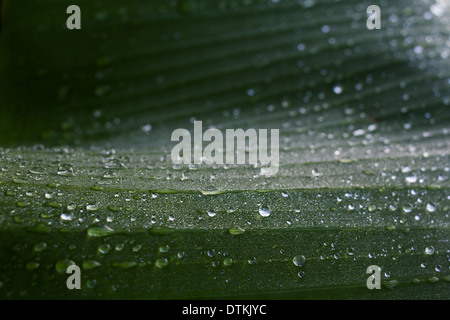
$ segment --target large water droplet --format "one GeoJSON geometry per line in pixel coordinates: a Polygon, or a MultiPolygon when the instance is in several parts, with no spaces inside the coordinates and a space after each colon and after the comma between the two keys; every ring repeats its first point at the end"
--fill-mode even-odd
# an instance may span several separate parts
{"type": "Polygon", "coordinates": [[[168,259],[164,258],[159,258],[161,259],[157,259],[155,263],[155,266],[161,269],[166,267],[167,266],[169,262],[168,263],[168,259]]]}
{"type": "Polygon", "coordinates": [[[434,254],[435,250],[436,249],[432,246],[427,247],[425,249],[425,253],[426,255],[430,255],[434,254]]]}
{"type": "Polygon", "coordinates": [[[82,269],[89,270],[94,269],[100,266],[101,264],[98,262],[94,260],[86,260],[85,262],[84,260],[82,267],[84,268],[82,269]]]}
{"type": "Polygon", "coordinates": [[[230,266],[232,265],[234,261],[230,258],[225,258],[223,261],[224,266],[230,266]]]}
{"type": "Polygon", "coordinates": [[[271,213],[271,210],[269,206],[261,206],[259,209],[259,214],[263,217],[269,217],[271,213]]]}
{"type": "Polygon", "coordinates": [[[303,266],[304,262],[305,264],[306,258],[302,255],[298,256],[295,256],[292,261],[293,261],[294,265],[299,267],[303,266]]]}
{"type": "Polygon", "coordinates": [[[111,228],[107,226],[101,226],[97,227],[94,227],[88,228],[87,232],[88,236],[95,237],[101,237],[109,235],[114,234],[114,230],[111,228]]]}
{"type": "Polygon", "coordinates": [[[67,259],[64,259],[60,260],[56,263],[55,268],[58,273],[65,274],[66,272],[68,267],[72,265],[76,265],[74,264],[76,263],[71,260],[67,259]]]}
{"type": "Polygon", "coordinates": [[[64,165],[59,166],[57,173],[58,175],[63,176],[74,176],[74,170],[71,166],[67,164],[62,164],[64,165]]]}
{"type": "Polygon", "coordinates": [[[436,206],[434,204],[430,203],[428,203],[426,207],[426,210],[431,213],[435,212],[436,208],[436,206]]]}
{"type": "Polygon", "coordinates": [[[213,217],[217,214],[212,210],[208,210],[207,213],[209,217],[213,217]]]}

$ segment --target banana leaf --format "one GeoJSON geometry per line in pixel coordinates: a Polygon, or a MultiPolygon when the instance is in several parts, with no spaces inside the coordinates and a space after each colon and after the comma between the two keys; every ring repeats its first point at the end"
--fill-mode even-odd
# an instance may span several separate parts
{"type": "Polygon", "coordinates": [[[0,40],[0,299],[450,299],[449,281],[450,39],[450,4],[445,0],[381,1],[381,29],[368,30],[366,8],[375,3],[365,0],[170,0],[45,0],[19,1],[5,0],[2,4],[2,25],[0,40]],[[280,129],[280,165],[276,175],[264,176],[259,165],[173,164],[171,133],[179,127],[192,131],[195,120],[203,122],[204,129],[280,129]],[[81,10],[81,29],[67,29],[68,6],[76,4],[81,10]],[[368,290],[368,268],[373,265],[381,267],[381,289],[368,290]],[[69,265],[81,267],[81,290],[68,290],[69,265]]]}

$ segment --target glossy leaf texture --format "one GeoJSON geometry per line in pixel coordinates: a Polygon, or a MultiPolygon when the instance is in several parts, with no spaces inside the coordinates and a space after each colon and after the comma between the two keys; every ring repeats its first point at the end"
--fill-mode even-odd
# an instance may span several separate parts
{"type": "Polygon", "coordinates": [[[0,298],[205,299],[237,298],[296,299],[449,299],[449,242],[450,75],[449,5],[445,0],[381,1],[382,29],[368,31],[366,10],[372,1],[342,0],[145,1],[141,0],[34,0],[26,5],[6,0],[3,4],[3,23],[0,40],[0,298]],[[280,129],[280,171],[274,176],[263,176],[259,165],[174,165],[171,160],[171,131],[182,127],[192,131],[194,120],[203,121],[204,128],[280,129]],[[81,7],[82,30],[68,30],[66,8],[73,3],[81,7]],[[67,290],[67,265],[81,266],[82,290],[67,290]],[[366,286],[369,265],[381,266],[382,290],[369,290],[366,286]]]}

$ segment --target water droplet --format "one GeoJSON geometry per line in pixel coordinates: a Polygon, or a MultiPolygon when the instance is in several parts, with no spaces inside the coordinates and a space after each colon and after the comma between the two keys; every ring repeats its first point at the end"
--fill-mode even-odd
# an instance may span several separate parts
{"type": "Polygon", "coordinates": [[[338,95],[339,95],[343,92],[343,88],[339,85],[337,85],[333,87],[333,92],[338,95]]]}
{"type": "Polygon", "coordinates": [[[151,124],[147,124],[141,127],[142,132],[146,133],[144,134],[149,134],[152,129],[152,125],[151,124]]]}
{"type": "Polygon", "coordinates": [[[155,266],[161,269],[166,267],[167,266],[169,262],[168,259],[164,258],[159,258],[161,259],[157,259],[155,263],[155,266]]]}
{"type": "Polygon", "coordinates": [[[28,182],[28,181],[23,179],[17,178],[15,178],[14,180],[13,178],[13,182],[17,184],[27,184],[28,182]]]}
{"type": "Polygon", "coordinates": [[[328,25],[324,25],[321,27],[321,31],[326,34],[330,32],[330,27],[328,25]]]}
{"type": "Polygon", "coordinates": [[[214,217],[216,214],[214,211],[210,210],[208,210],[207,213],[209,217],[214,217]]]}
{"type": "Polygon", "coordinates": [[[428,255],[433,255],[435,251],[435,248],[432,246],[428,247],[426,247],[425,250],[425,254],[428,255]]]}
{"type": "Polygon", "coordinates": [[[26,269],[29,271],[34,270],[38,268],[40,264],[37,262],[30,262],[26,264],[26,269]]]}
{"type": "Polygon", "coordinates": [[[245,232],[245,230],[239,227],[235,228],[232,228],[227,231],[232,235],[239,235],[245,232]]]}
{"type": "Polygon", "coordinates": [[[36,244],[35,243],[33,250],[36,252],[40,252],[46,249],[47,248],[47,244],[45,242],[41,242],[36,244]]]}
{"type": "Polygon", "coordinates": [[[40,175],[46,175],[47,173],[45,169],[41,167],[33,167],[29,172],[33,174],[40,175]]]}
{"type": "Polygon", "coordinates": [[[63,213],[64,214],[61,214],[60,218],[62,219],[60,220],[67,221],[71,221],[73,220],[73,216],[72,215],[63,213]]]}
{"type": "Polygon", "coordinates": [[[305,44],[301,43],[300,42],[297,46],[297,50],[301,52],[305,50],[306,47],[305,44]]]}
{"type": "Polygon", "coordinates": [[[426,210],[430,213],[431,213],[435,212],[436,208],[436,206],[434,204],[430,203],[428,203],[426,207],[426,210]]]}
{"type": "Polygon", "coordinates": [[[302,255],[298,256],[295,256],[292,261],[293,261],[294,265],[299,267],[303,266],[304,262],[305,264],[306,258],[302,255]]]}
{"type": "Polygon", "coordinates": [[[26,207],[30,206],[31,203],[27,202],[18,201],[16,204],[17,206],[22,207],[26,207]]]}
{"type": "Polygon", "coordinates": [[[102,254],[107,254],[110,250],[111,248],[109,244],[103,244],[101,245],[97,248],[97,251],[102,254]]]}
{"type": "Polygon", "coordinates": [[[94,279],[91,279],[87,280],[86,284],[89,289],[93,289],[96,285],[96,280],[94,279]]]}
{"type": "Polygon", "coordinates": [[[45,204],[48,206],[54,208],[60,208],[61,206],[61,204],[59,202],[55,201],[50,201],[45,204]]]}
{"type": "Polygon", "coordinates": [[[397,210],[397,207],[396,206],[391,204],[390,206],[389,204],[389,210],[393,212],[397,210]]]}
{"type": "Polygon", "coordinates": [[[417,177],[415,176],[409,176],[405,178],[406,182],[409,183],[416,183],[417,181],[417,177]]]}
{"type": "Polygon", "coordinates": [[[141,250],[142,246],[142,245],[139,244],[134,246],[133,245],[132,250],[133,252],[137,252],[141,250]]]}
{"type": "Polygon", "coordinates": [[[230,266],[235,262],[230,258],[225,258],[223,261],[223,265],[226,266],[230,266]]]}
{"type": "Polygon", "coordinates": [[[259,214],[263,217],[269,217],[271,213],[271,210],[269,206],[261,206],[259,209],[259,214]]]}
{"type": "Polygon", "coordinates": [[[113,234],[114,234],[115,231],[111,228],[107,226],[100,226],[98,227],[94,227],[88,228],[87,232],[88,236],[95,237],[100,237],[107,236],[113,234]]]}
{"type": "Polygon", "coordinates": [[[94,260],[87,260],[83,262],[82,267],[83,269],[88,270],[94,269],[102,265],[98,262],[94,260]]]}
{"type": "Polygon", "coordinates": [[[130,268],[137,266],[137,263],[132,261],[127,261],[123,262],[116,262],[112,263],[112,266],[123,269],[127,269],[130,268]]]}
{"type": "Polygon", "coordinates": [[[412,205],[406,204],[408,205],[403,205],[402,209],[404,213],[409,213],[411,212],[413,208],[412,205]]]}
{"type": "Polygon", "coordinates": [[[160,247],[159,246],[159,251],[163,253],[165,253],[169,251],[169,245],[165,245],[160,247]]]}
{"type": "Polygon", "coordinates": [[[67,268],[72,265],[77,265],[72,260],[66,259],[61,259],[63,260],[59,260],[55,265],[55,268],[57,272],[62,274],[66,274],[67,268]]]}
{"type": "Polygon", "coordinates": [[[387,289],[392,289],[396,286],[397,286],[399,282],[396,280],[390,280],[392,281],[388,281],[384,282],[385,287],[389,288],[387,289]]]}
{"type": "Polygon", "coordinates": [[[116,206],[109,206],[108,209],[114,212],[119,212],[123,210],[122,207],[116,206]]]}
{"type": "Polygon", "coordinates": [[[58,167],[58,169],[57,174],[61,176],[74,176],[74,170],[71,166],[67,164],[64,164],[58,167]]]}
{"type": "Polygon", "coordinates": [[[359,137],[362,136],[366,133],[364,129],[358,129],[354,131],[353,131],[352,135],[355,137],[359,137]]]}
{"type": "Polygon", "coordinates": [[[316,178],[322,175],[317,168],[313,168],[311,172],[313,177],[316,178]]]}
{"type": "Polygon", "coordinates": [[[401,173],[409,173],[411,170],[412,169],[408,166],[404,166],[406,167],[402,167],[401,171],[403,172],[401,173]]]}

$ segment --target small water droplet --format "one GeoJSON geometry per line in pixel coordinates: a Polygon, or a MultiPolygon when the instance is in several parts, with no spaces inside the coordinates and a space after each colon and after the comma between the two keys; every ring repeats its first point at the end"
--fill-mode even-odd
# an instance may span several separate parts
{"type": "Polygon", "coordinates": [[[93,289],[96,285],[96,280],[94,279],[91,279],[87,280],[86,284],[89,289],[93,289]]]}
{"type": "Polygon", "coordinates": [[[210,210],[208,210],[207,213],[209,217],[214,217],[216,214],[214,211],[210,210]]]}
{"type": "Polygon", "coordinates": [[[235,228],[232,228],[227,231],[232,235],[239,235],[245,232],[245,230],[239,227],[235,228]]]}
{"type": "Polygon", "coordinates": [[[63,213],[63,214],[60,215],[61,220],[66,221],[71,221],[73,220],[73,216],[72,215],[63,213]]]}
{"type": "Polygon", "coordinates": [[[101,226],[97,227],[94,227],[88,228],[87,232],[88,236],[95,237],[101,237],[110,235],[114,234],[115,231],[111,228],[107,226],[101,226]]]}
{"type": "Polygon", "coordinates": [[[46,175],[47,173],[45,169],[41,167],[32,167],[34,168],[30,169],[30,173],[38,175],[46,175]]]}
{"type": "Polygon", "coordinates": [[[159,251],[163,253],[165,253],[169,251],[169,245],[165,245],[160,247],[159,246],[159,251]]]}
{"type": "Polygon", "coordinates": [[[343,92],[343,88],[339,85],[337,85],[333,87],[333,92],[338,95],[339,95],[343,92]]]}
{"type": "Polygon", "coordinates": [[[112,263],[112,267],[113,266],[117,268],[126,269],[131,268],[137,266],[137,263],[133,261],[125,261],[123,262],[116,262],[112,263]]]}
{"type": "Polygon", "coordinates": [[[413,208],[412,205],[406,204],[408,205],[403,205],[402,209],[404,213],[409,213],[411,212],[413,208]]]}
{"type": "Polygon", "coordinates": [[[30,262],[26,264],[26,269],[29,271],[31,271],[36,269],[41,265],[37,262],[30,262]]]}

